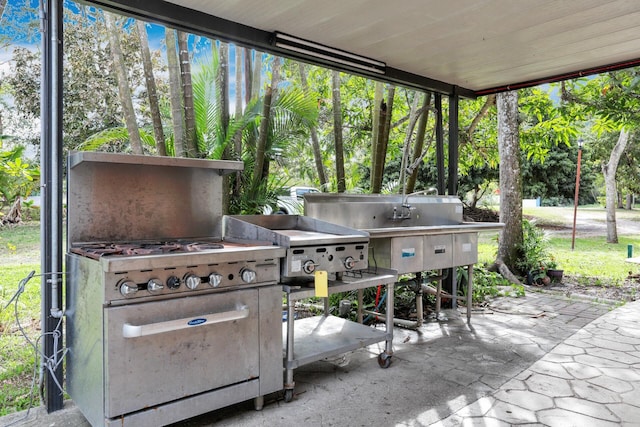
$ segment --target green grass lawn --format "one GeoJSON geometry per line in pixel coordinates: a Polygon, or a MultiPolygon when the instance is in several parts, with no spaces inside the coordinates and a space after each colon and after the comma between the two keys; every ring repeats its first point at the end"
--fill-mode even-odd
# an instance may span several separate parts
{"type": "MultiPolygon", "coordinates": [[[[555,258],[559,269],[563,269],[565,275],[580,278],[589,278],[595,280],[598,284],[615,286],[621,284],[631,271],[635,274],[640,273],[640,265],[627,262],[627,245],[631,244],[640,256],[640,237],[619,237],[619,244],[608,244],[605,237],[598,237],[576,238],[575,249],[571,250],[571,236],[567,237],[549,237],[549,251],[555,258]]],[[[490,234],[486,233],[479,237],[479,262],[490,264],[495,260],[497,248],[497,233],[490,234]]]]}
{"type": "MultiPolygon", "coordinates": [[[[32,271],[40,272],[39,248],[40,236],[40,228],[38,224],[9,228],[0,228],[0,416],[28,408],[30,400],[30,391],[33,377],[35,357],[33,348],[26,342],[19,329],[15,317],[15,301],[5,308],[18,289],[19,282],[32,271]]],[[[32,340],[36,340],[40,332],[40,276],[35,276],[28,283],[17,301],[19,321],[32,340]]],[[[37,390],[34,403],[38,405],[37,390]]]]}
{"type": "MultiPolygon", "coordinates": [[[[632,230],[623,228],[622,221],[627,221],[631,223],[640,223],[640,210],[618,210],[615,218],[619,221],[618,230],[619,243],[615,244],[606,243],[606,236],[581,236],[580,232],[576,232],[575,249],[571,250],[571,233],[574,211],[573,207],[536,207],[523,209],[523,214],[529,218],[534,218],[536,224],[543,227],[564,228],[565,232],[561,235],[556,235],[552,232],[548,232],[549,253],[554,257],[558,264],[558,269],[563,269],[565,275],[572,276],[579,280],[588,278],[592,283],[615,286],[621,284],[631,271],[635,274],[640,273],[640,265],[627,262],[627,245],[633,245],[634,251],[634,256],[640,256],[640,235],[632,230]]],[[[479,262],[484,263],[494,262],[497,249],[497,233],[485,233],[480,235],[479,242],[479,262]]],[[[577,221],[583,221],[587,220],[594,224],[605,225],[606,211],[600,206],[593,205],[589,206],[580,206],[577,212],[577,221]]]]}

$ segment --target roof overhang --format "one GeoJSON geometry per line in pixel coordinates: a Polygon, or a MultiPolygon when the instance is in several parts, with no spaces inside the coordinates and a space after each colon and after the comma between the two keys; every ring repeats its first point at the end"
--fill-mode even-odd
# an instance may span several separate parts
{"type": "Polygon", "coordinates": [[[406,0],[399,2],[380,0],[241,0],[154,0],[84,0],[88,3],[188,31],[273,53],[413,88],[471,97],[640,65],[640,2],[621,0],[582,0],[578,2],[560,2],[556,0],[531,0],[524,2],[509,0],[406,0]],[[293,49],[277,37],[279,33],[299,39],[293,49]],[[373,61],[376,65],[368,69],[362,66],[360,59],[373,61]],[[345,59],[345,54],[356,56],[355,64],[345,59]]]}

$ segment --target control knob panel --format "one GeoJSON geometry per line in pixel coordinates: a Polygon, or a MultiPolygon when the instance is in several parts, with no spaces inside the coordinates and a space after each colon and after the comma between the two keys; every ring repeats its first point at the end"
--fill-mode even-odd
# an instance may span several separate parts
{"type": "Polygon", "coordinates": [[[157,293],[161,292],[164,288],[164,286],[160,280],[153,278],[155,279],[150,279],[147,284],[147,290],[151,293],[157,293]]]}
{"type": "Polygon", "coordinates": [[[215,288],[219,287],[222,281],[222,275],[218,273],[214,272],[209,275],[209,280],[208,282],[211,287],[215,288]]]}
{"type": "Polygon", "coordinates": [[[248,268],[244,268],[240,271],[241,279],[246,283],[252,283],[256,281],[256,272],[248,268]]]}
{"type": "Polygon", "coordinates": [[[187,273],[184,277],[184,282],[187,288],[191,290],[195,290],[200,285],[201,281],[200,277],[192,273],[187,273]]]}
{"type": "Polygon", "coordinates": [[[129,280],[124,280],[120,283],[119,288],[120,292],[123,296],[128,297],[132,296],[138,292],[139,288],[133,281],[129,280]]]}

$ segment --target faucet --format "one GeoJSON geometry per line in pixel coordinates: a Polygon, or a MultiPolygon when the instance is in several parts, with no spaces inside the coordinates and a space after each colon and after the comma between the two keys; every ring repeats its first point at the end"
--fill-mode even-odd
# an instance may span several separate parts
{"type": "Polygon", "coordinates": [[[412,215],[412,211],[416,209],[416,207],[411,206],[408,202],[409,197],[422,194],[427,195],[431,193],[437,194],[437,189],[432,187],[431,188],[411,193],[407,195],[402,194],[402,202],[400,208],[400,212],[398,212],[398,208],[394,206],[393,211],[393,216],[389,219],[396,220],[404,220],[411,219],[412,215]]]}
{"type": "Polygon", "coordinates": [[[398,207],[394,206],[393,209],[393,215],[390,219],[395,220],[393,221],[400,220],[409,220],[412,216],[412,211],[416,209],[416,208],[405,202],[403,202],[400,207],[399,213],[398,211],[398,207]]]}

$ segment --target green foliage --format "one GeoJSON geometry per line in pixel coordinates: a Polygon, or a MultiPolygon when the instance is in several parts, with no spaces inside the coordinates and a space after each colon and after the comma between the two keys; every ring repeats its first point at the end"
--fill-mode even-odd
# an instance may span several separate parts
{"type": "MultiPolygon", "coordinates": [[[[0,416],[26,409],[30,406],[30,392],[33,376],[37,374],[37,369],[34,373],[35,356],[33,349],[26,341],[18,329],[15,317],[15,308],[13,303],[5,308],[17,290],[19,281],[27,276],[30,271],[38,269],[37,265],[30,264],[12,265],[4,265],[0,264],[3,272],[0,284],[0,359],[2,363],[0,373],[0,416]]],[[[35,276],[27,285],[24,292],[17,301],[20,323],[25,329],[33,342],[39,333],[37,326],[39,317],[40,299],[39,279],[35,276]]],[[[36,395],[34,402],[37,406],[37,391],[33,391],[36,395]]],[[[16,246],[22,246],[21,241],[16,241],[16,246]]],[[[0,237],[4,237],[4,232],[0,237]]]]}
{"type": "Polygon", "coordinates": [[[515,264],[521,274],[526,275],[530,272],[536,279],[546,276],[546,270],[550,268],[556,268],[555,259],[549,254],[548,245],[548,237],[541,228],[536,227],[535,222],[523,218],[523,242],[518,248],[520,255],[515,264]]]}
{"type": "MultiPolygon", "coordinates": [[[[473,272],[473,277],[472,300],[474,304],[478,304],[484,302],[489,298],[501,296],[513,296],[520,297],[524,296],[524,287],[520,285],[513,285],[498,273],[487,270],[484,266],[476,265],[473,272]]],[[[468,276],[466,268],[456,268],[457,276],[458,288],[462,294],[466,296],[468,276]]]]}
{"type": "MultiPolygon", "coordinates": [[[[575,143],[570,146],[562,144],[550,148],[544,161],[534,158],[528,158],[523,152],[521,165],[522,169],[523,193],[523,198],[532,198],[541,197],[543,205],[570,205],[574,202],[576,172],[578,151],[575,143]]],[[[593,195],[597,174],[592,168],[584,167],[585,150],[583,150],[583,165],[581,169],[580,196],[579,202],[583,204],[594,203],[593,195]]]]}
{"type": "MultiPolygon", "coordinates": [[[[6,151],[0,151],[0,207],[7,203],[11,203],[18,197],[26,197],[38,186],[40,174],[37,165],[33,165],[23,159],[24,147],[20,146],[6,151]]],[[[2,149],[2,139],[0,139],[0,149],[2,149]]]]}

